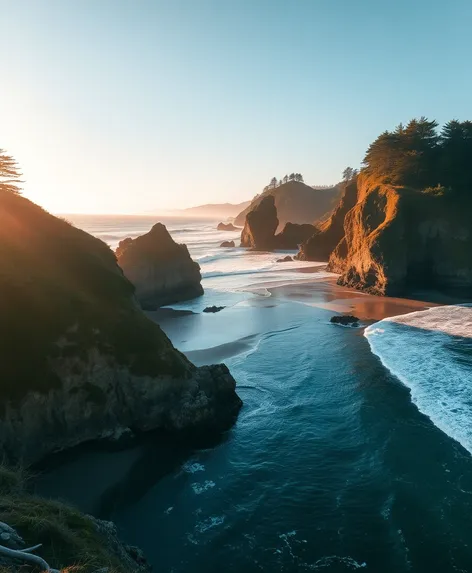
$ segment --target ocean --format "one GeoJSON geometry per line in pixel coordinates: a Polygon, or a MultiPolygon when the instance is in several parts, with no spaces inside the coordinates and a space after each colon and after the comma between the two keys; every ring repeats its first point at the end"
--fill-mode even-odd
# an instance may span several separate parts
{"type": "MultiPolygon", "coordinates": [[[[238,239],[238,233],[215,231],[216,221],[162,218],[176,241],[186,243],[194,260],[201,265],[205,296],[172,306],[176,310],[191,310],[196,314],[180,313],[162,318],[160,324],[175,345],[199,365],[224,360],[235,377],[244,406],[234,428],[213,443],[189,445],[172,440],[152,440],[126,451],[104,451],[97,446],[63,457],[38,479],[40,493],[59,496],[116,523],[124,540],[141,547],[158,573],[318,571],[334,573],[358,570],[378,573],[429,572],[471,572],[472,564],[472,308],[466,305],[420,307],[413,301],[390,301],[336,287],[323,263],[276,263],[281,253],[250,253],[242,249],[220,249],[220,241],[238,239]],[[361,328],[347,328],[330,324],[330,316],[345,309],[361,313],[361,328]],[[203,307],[215,304],[227,307],[217,314],[202,314],[203,307]]],[[[125,217],[71,216],[67,219],[115,247],[121,238],[143,234],[157,221],[156,217],[125,217]]]]}

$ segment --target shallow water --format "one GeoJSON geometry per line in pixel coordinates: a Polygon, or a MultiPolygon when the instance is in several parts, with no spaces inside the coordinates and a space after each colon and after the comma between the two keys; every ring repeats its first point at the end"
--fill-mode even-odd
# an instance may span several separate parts
{"type": "MultiPolygon", "coordinates": [[[[211,447],[196,450],[160,438],[127,452],[83,452],[42,476],[41,491],[61,495],[116,521],[125,540],[141,546],[158,572],[194,572],[319,571],[340,572],[358,570],[387,573],[472,571],[472,458],[467,450],[451,437],[417,396],[441,389],[442,395],[426,403],[442,403],[443,412],[451,408],[446,397],[455,395],[455,377],[445,380],[444,369],[452,364],[461,374],[461,399],[469,403],[470,346],[445,333],[418,332],[414,324],[378,323],[365,329],[343,328],[328,323],[332,312],[312,305],[315,295],[297,282],[296,296],[287,296],[287,289],[242,290],[229,279],[222,288],[209,284],[205,299],[181,306],[199,312],[201,305],[227,303],[227,308],[215,315],[193,314],[162,320],[162,326],[174,343],[200,363],[210,363],[222,353],[236,380],[244,406],[235,427],[211,447]]],[[[468,436],[470,421],[465,410],[448,412],[468,436]]],[[[317,296],[331,304],[333,296],[328,289],[320,289],[317,296]]],[[[435,324],[447,322],[444,316],[435,324]]]]}

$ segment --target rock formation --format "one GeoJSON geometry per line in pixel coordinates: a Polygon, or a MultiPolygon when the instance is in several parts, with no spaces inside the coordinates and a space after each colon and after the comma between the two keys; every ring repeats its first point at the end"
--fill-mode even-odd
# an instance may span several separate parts
{"type": "Polygon", "coordinates": [[[215,313],[219,312],[225,308],[225,306],[210,306],[203,309],[204,314],[205,313],[215,313]]]}
{"type": "Polygon", "coordinates": [[[296,249],[316,231],[316,227],[309,224],[299,224],[287,223],[281,233],[275,234],[278,226],[277,210],[275,206],[275,198],[271,195],[267,195],[262,201],[255,206],[253,211],[251,211],[247,214],[246,221],[241,237],[241,246],[252,248],[256,250],[296,249]]]}
{"type": "Polygon", "coordinates": [[[302,260],[328,260],[328,270],[341,274],[337,284],[357,288],[376,295],[403,295],[416,288],[428,288],[469,291],[472,287],[472,226],[471,222],[472,204],[467,198],[450,195],[426,193],[416,189],[389,185],[362,172],[355,181],[347,184],[342,199],[332,215],[302,247],[297,257],[302,260]]]}
{"type": "Polygon", "coordinates": [[[234,248],[235,246],[235,242],[233,241],[223,241],[220,245],[220,247],[225,248],[234,248]]]}
{"type": "Polygon", "coordinates": [[[285,256],[285,257],[277,259],[276,262],[278,263],[289,262],[293,262],[293,258],[290,256],[285,256]]]}
{"type": "Polygon", "coordinates": [[[315,189],[301,182],[291,181],[273,189],[269,189],[254,198],[250,205],[240,212],[234,220],[234,224],[241,227],[244,226],[247,214],[255,208],[266,196],[270,195],[274,196],[277,210],[280,228],[289,222],[299,224],[312,224],[326,218],[334,207],[339,198],[341,191],[338,185],[327,189],[315,189]]]}
{"type": "Polygon", "coordinates": [[[471,219],[472,207],[469,200],[455,200],[447,196],[436,196],[412,189],[385,185],[361,174],[358,179],[358,201],[346,215],[344,224],[345,236],[335,249],[329,260],[329,269],[341,274],[339,284],[358,288],[374,294],[387,295],[402,295],[415,288],[459,289],[469,291],[472,287],[472,228],[471,219]]]}
{"type": "Polygon", "coordinates": [[[309,224],[302,224],[286,223],[284,229],[274,237],[274,248],[279,249],[298,249],[300,245],[307,241],[317,230],[316,226],[309,224]]]}
{"type": "Polygon", "coordinates": [[[315,261],[327,261],[331,253],[338,244],[344,238],[344,219],[349,210],[355,205],[357,198],[357,186],[355,181],[344,185],[344,189],[343,194],[337,206],[330,217],[324,222],[318,225],[318,227],[306,241],[302,244],[299,252],[296,257],[298,260],[315,261]]]}
{"type": "Polygon", "coordinates": [[[248,213],[246,217],[246,221],[241,236],[241,246],[252,248],[256,250],[270,250],[274,248],[274,238],[278,225],[277,210],[275,206],[275,201],[273,195],[267,195],[262,201],[255,206],[253,210],[248,213]]]}
{"type": "Polygon", "coordinates": [[[339,324],[345,326],[350,326],[348,325],[355,327],[359,326],[359,318],[355,316],[351,315],[336,315],[332,317],[331,316],[330,322],[334,324],[339,324]]]}
{"type": "MultiPolygon", "coordinates": [[[[235,382],[225,365],[220,365],[197,368],[175,349],[160,328],[146,317],[136,303],[133,286],[122,273],[111,250],[101,241],[49,214],[23,197],[0,190],[0,380],[0,450],[6,459],[21,460],[27,464],[36,462],[47,454],[116,433],[119,429],[130,428],[135,432],[164,428],[171,430],[220,430],[231,427],[242,403],[235,392],[235,382]]],[[[187,252],[185,248],[176,246],[175,254],[187,252]]],[[[166,241],[166,234],[159,230],[159,235],[166,241]]]]}
{"type": "Polygon", "coordinates": [[[220,222],[217,226],[217,230],[222,231],[237,231],[240,230],[231,223],[226,224],[222,222],[220,222]]]}
{"type": "Polygon", "coordinates": [[[202,295],[201,277],[199,265],[192,260],[186,246],[175,243],[163,224],[157,223],[149,232],[134,239],[128,238],[120,242],[116,252],[118,262],[126,277],[132,282],[136,289],[136,295],[142,307],[147,310],[168,304],[191,299],[202,295]]]}

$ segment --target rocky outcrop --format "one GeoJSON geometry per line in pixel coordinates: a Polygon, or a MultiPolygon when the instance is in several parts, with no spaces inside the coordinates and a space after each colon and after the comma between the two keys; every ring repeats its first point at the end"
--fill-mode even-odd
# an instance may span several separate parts
{"type": "Polygon", "coordinates": [[[255,208],[266,196],[270,195],[274,196],[275,201],[275,205],[277,209],[280,229],[288,222],[299,224],[313,224],[326,218],[334,207],[340,196],[341,192],[339,185],[334,187],[325,189],[315,189],[301,182],[291,181],[273,189],[269,189],[254,198],[252,202],[243,210],[238,214],[233,223],[238,226],[244,226],[247,214],[255,208]]]}
{"type": "Polygon", "coordinates": [[[309,238],[301,245],[300,250],[296,257],[298,260],[313,261],[327,261],[331,253],[344,237],[344,220],[346,215],[352,207],[356,204],[357,198],[357,183],[354,181],[344,185],[343,194],[337,206],[330,217],[324,222],[319,225],[309,238]]]}
{"type": "Polygon", "coordinates": [[[276,262],[278,263],[289,262],[293,262],[293,258],[289,255],[282,258],[277,259],[276,262]]]}
{"type": "Polygon", "coordinates": [[[274,248],[279,249],[298,249],[300,245],[308,240],[315,233],[317,229],[314,225],[308,224],[301,224],[287,223],[282,232],[274,236],[274,248]]]}
{"type": "Polygon", "coordinates": [[[203,309],[204,314],[205,313],[215,313],[219,312],[225,308],[225,306],[210,306],[203,309]]]}
{"type": "Polygon", "coordinates": [[[339,284],[361,289],[373,294],[386,295],[403,295],[416,288],[457,289],[468,292],[472,287],[472,229],[471,219],[472,206],[469,200],[458,200],[448,195],[438,196],[411,189],[382,184],[362,174],[357,178],[358,194],[356,204],[346,214],[344,222],[344,237],[335,248],[329,259],[328,269],[340,273],[339,284]]]}
{"type": "Polygon", "coordinates": [[[240,230],[231,223],[226,224],[222,222],[220,222],[217,226],[217,230],[222,231],[237,231],[240,230]]]}
{"type": "Polygon", "coordinates": [[[275,206],[275,201],[273,195],[268,195],[251,211],[247,214],[245,224],[241,236],[241,247],[248,247],[257,250],[272,250],[274,247],[274,238],[278,225],[277,210],[275,206]]]}
{"type": "Polygon", "coordinates": [[[275,200],[272,195],[268,195],[255,207],[253,211],[249,212],[246,218],[246,223],[241,236],[241,246],[261,250],[288,249],[295,249],[316,231],[316,227],[309,224],[299,224],[287,223],[281,233],[275,234],[278,226],[277,210],[275,206],[275,200]]]}
{"type": "Polygon", "coordinates": [[[233,241],[223,241],[220,245],[220,247],[225,248],[234,248],[235,246],[235,242],[233,241]]]}
{"type": "Polygon", "coordinates": [[[351,326],[355,327],[359,326],[359,318],[355,316],[351,315],[336,315],[332,317],[331,316],[330,322],[334,324],[339,324],[345,326],[351,326]]]}
{"type": "Polygon", "coordinates": [[[160,328],[146,317],[136,303],[133,286],[122,273],[111,250],[101,241],[51,215],[24,198],[7,192],[0,192],[0,379],[0,450],[7,459],[20,460],[27,464],[38,461],[49,453],[114,434],[125,427],[137,432],[161,428],[172,431],[199,430],[222,431],[235,421],[241,402],[235,391],[235,382],[225,365],[197,368],[175,349],[160,328]]]}
{"type": "Polygon", "coordinates": [[[134,239],[128,238],[120,242],[116,252],[118,262],[126,277],[132,282],[136,289],[136,295],[142,307],[148,311],[164,305],[195,298],[202,295],[201,277],[199,265],[192,260],[186,246],[175,243],[163,224],[157,222],[148,233],[134,239]]]}

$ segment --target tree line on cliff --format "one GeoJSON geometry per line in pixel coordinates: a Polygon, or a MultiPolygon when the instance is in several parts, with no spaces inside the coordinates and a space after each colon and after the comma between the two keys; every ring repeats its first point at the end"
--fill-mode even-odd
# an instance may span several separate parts
{"type": "Polygon", "coordinates": [[[472,188],[472,121],[449,120],[439,132],[437,122],[423,117],[410,121],[406,126],[399,124],[394,131],[384,131],[369,147],[363,162],[365,174],[377,177],[386,183],[394,185],[411,187],[439,194],[450,192],[462,193],[472,188]]]}

